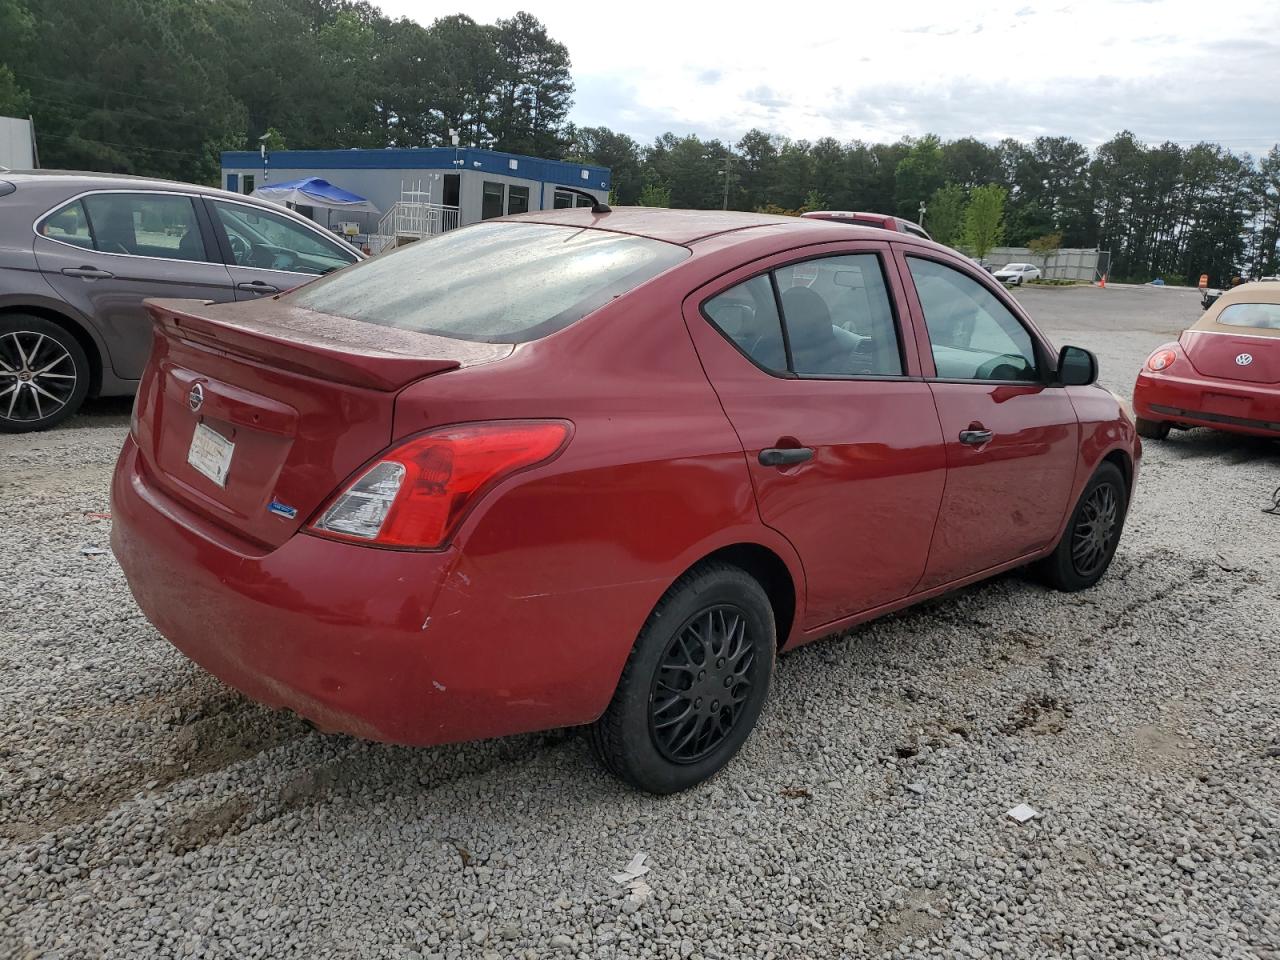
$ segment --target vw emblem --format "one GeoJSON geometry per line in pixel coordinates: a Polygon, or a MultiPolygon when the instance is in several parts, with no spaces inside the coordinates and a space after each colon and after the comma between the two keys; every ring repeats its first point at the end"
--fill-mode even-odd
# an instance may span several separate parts
{"type": "Polygon", "coordinates": [[[1241,353],[1235,357],[1235,364],[1242,366],[1249,366],[1253,361],[1253,356],[1248,353],[1241,353]]]}
{"type": "Polygon", "coordinates": [[[188,405],[192,412],[197,412],[201,407],[204,401],[204,392],[201,384],[196,382],[191,389],[187,398],[188,405]]]}

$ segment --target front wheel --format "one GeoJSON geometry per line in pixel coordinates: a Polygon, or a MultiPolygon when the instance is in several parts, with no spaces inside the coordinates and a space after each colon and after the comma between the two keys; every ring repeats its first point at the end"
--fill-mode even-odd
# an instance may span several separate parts
{"type": "Polygon", "coordinates": [[[768,597],[758,582],[739,567],[714,562],[700,565],[680,578],[661,599],[642,628],[608,708],[590,730],[592,748],[608,770],[635,788],[657,794],[670,794],[692,786],[712,776],[734,756],[753,729],[767,697],[776,647],[775,621],[768,597]]]}
{"type": "Polygon", "coordinates": [[[1165,440],[1171,431],[1171,424],[1159,421],[1154,421],[1139,417],[1135,419],[1135,428],[1138,435],[1145,439],[1165,440]]]}
{"type": "Polygon", "coordinates": [[[89,390],[90,370],[85,352],[73,336],[60,326],[42,317],[16,313],[0,316],[0,432],[19,433],[48,429],[63,421],[79,408],[89,390]]]}
{"type": "Polygon", "coordinates": [[[1103,462],[1083,491],[1061,539],[1053,553],[1039,563],[1039,573],[1050,586],[1069,592],[1085,589],[1097,583],[1106,572],[1117,548],[1127,510],[1127,491],[1122,472],[1111,462],[1103,462]]]}

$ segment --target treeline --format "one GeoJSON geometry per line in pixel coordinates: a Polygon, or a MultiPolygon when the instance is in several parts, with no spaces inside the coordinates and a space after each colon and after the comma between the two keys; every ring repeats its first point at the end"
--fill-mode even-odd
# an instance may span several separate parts
{"type": "Polygon", "coordinates": [[[41,0],[0,0],[0,115],[34,115],[44,166],[120,171],[216,183],[221,150],[253,148],[264,135],[272,149],[442,145],[456,130],[461,142],[514,152],[595,162],[612,167],[618,203],[793,212],[821,208],[874,210],[917,219],[923,202],[925,226],[940,241],[974,250],[975,219],[984,243],[1110,249],[1114,279],[1192,281],[1207,271],[1213,280],[1280,273],[1280,146],[1258,159],[1211,144],[1146,146],[1126,130],[1092,151],[1068,137],[1040,137],[1028,143],[1007,138],[994,146],[970,137],[945,142],[933,135],[884,143],[792,140],[754,129],[735,142],[667,134],[646,145],[606,127],[576,128],[568,122],[573,91],[568,50],[527,12],[486,25],[459,14],[426,25],[385,17],[374,5],[354,0],[41,0]]]}

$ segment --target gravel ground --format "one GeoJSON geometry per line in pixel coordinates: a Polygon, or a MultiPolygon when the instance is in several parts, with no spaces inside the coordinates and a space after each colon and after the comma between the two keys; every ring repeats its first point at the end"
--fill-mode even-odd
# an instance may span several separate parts
{"type": "MultiPolygon", "coordinates": [[[[1259,512],[1280,480],[1280,445],[1194,431],[1148,447],[1137,500],[1111,574],[1092,592],[1061,596],[1011,574],[782,658],[770,707],[738,760],[709,784],[663,800],[630,793],[595,768],[581,736],[559,733],[416,751],[317,734],[293,717],[259,708],[202,673],[161,640],[137,611],[111,556],[83,551],[107,545],[108,472],[127,427],[127,404],[104,401],[53,433],[0,440],[0,957],[478,957],[1104,957],[1155,956],[1280,958],[1280,519],[1259,512]],[[609,879],[640,851],[653,871],[628,887],[609,879]],[[1041,815],[1019,826],[1005,812],[1025,801],[1041,815]]],[[[1193,291],[1030,289],[1018,294],[1058,340],[1096,349],[1107,385],[1126,393],[1146,352],[1197,316],[1193,291]]]]}

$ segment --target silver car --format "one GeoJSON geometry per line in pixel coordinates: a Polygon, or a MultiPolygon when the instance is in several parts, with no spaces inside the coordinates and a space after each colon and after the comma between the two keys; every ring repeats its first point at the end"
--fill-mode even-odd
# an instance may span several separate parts
{"type": "Polygon", "coordinates": [[[363,258],[355,248],[287,208],[225,191],[174,182],[88,173],[49,171],[19,172],[0,170],[0,432],[23,432],[50,428],[75,412],[87,397],[133,394],[151,349],[151,322],[142,304],[146,297],[179,297],[218,301],[247,300],[270,296],[363,258]]]}

